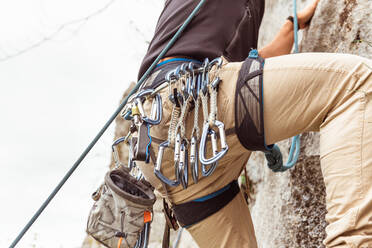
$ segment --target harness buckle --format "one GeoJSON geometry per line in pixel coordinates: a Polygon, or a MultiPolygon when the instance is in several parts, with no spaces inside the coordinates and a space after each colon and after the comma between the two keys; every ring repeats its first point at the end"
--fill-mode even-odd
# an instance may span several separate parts
{"type": "Polygon", "coordinates": [[[166,202],[164,198],[163,201],[163,213],[164,213],[167,225],[173,229],[174,230],[178,230],[179,226],[175,217],[172,210],[170,208],[166,202]]]}

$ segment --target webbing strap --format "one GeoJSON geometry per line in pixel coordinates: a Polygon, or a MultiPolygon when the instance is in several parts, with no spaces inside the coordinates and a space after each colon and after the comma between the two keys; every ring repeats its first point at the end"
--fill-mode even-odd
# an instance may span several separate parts
{"type": "Polygon", "coordinates": [[[133,95],[140,87],[150,74],[160,60],[168,51],[173,45],[188,25],[204,4],[205,4],[206,0],[200,0],[199,4],[195,8],[165,47],[144,74],[129,94],[119,106],[95,137],[88,146],[83,152],[77,160],[72,167],[66,174],[60,182],[49,196],[29,221],[9,247],[10,248],[14,248],[28,230],[44,210],[66,182],[77,168],[86,156],[94,146],[124,107],[127,104],[129,97],[133,95]]]}
{"type": "Polygon", "coordinates": [[[217,212],[231,202],[240,191],[240,189],[237,181],[235,180],[223,188],[211,194],[201,198],[192,201],[177,205],[174,205],[172,209],[175,215],[177,220],[181,226],[186,228],[203,220],[217,212]]]}

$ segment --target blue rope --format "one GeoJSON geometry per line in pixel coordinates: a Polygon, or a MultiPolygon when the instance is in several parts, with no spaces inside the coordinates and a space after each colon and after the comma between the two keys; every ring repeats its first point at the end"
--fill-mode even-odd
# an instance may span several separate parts
{"type": "Polygon", "coordinates": [[[297,7],[296,0],[293,0],[293,6],[294,14],[293,12],[294,22],[294,47],[295,45],[294,49],[294,53],[298,53],[299,52],[298,43],[298,24],[297,11],[297,7]]]}
{"type": "MultiPolygon", "coordinates": [[[[289,169],[289,168],[293,167],[296,163],[298,159],[300,152],[300,135],[296,135],[298,136],[293,137],[289,155],[287,163],[284,167],[289,169]],[[294,156],[293,158],[294,150],[296,151],[294,156]]],[[[298,42],[298,24],[297,11],[297,7],[296,0],[293,0],[294,20],[294,53],[299,53],[298,42]]]]}
{"type": "Polygon", "coordinates": [[[29,221],[9,247],[10,248],[14,248],[28,230],[44,210],[66,182],[77,168],[86,156],[98,141],[127,103],[130,96],[134,94],[140,87],[150,74],[160,60],[168,51],[176,41],[200,9],[205,4],[206,0],[200,0],[199,4],[195,8],[165,47],[155,60],[147,70],[129,94],[123,101],[98,133],[88,146],[83,152],[74,164],[59,183],[53,191],[29,221]]]}
{"type": "MultiPolygon", "coordinates": [[[[288,158],[287,163],[283,165],[283,160],[281,152],[279,148],[276,144],[267,151],[264,151],[266,158],[268,162],[268,166],[272,171],[277,172],[282,172],[287,170],[291,168],[296,164],[299,157],[300,151],[300,135],[298,135],[293,137],[291,142],[291,146],[288,158]]],[[[298,42],[298,28],[297,7],[296,0],[293,0],[293,9],[294,13],[293,15],[294,21],[293,26],[294,24],[294,53],[299,53],[298,42]]]]}
{"type": "Polygon", "coordinates": [[[201,62],[196,60],[184,58],[172,58],[174,59],[169,59],[158,64],[157,64],[156,68],[160,67],[161,66],[170,62],[180,61],[183,62],[181,61],[188,62],[192,62],[202,64],[201,62]]]}

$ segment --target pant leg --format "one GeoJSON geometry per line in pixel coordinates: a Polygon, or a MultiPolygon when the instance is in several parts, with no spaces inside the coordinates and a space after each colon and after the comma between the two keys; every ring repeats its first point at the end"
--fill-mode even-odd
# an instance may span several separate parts
{"type": "Polygon", "coordinates": [[[218,212],[199,223],[195,224],[186,230],[188,230],[196,242],[201,247],[226,248],[233,248],[237,247],[242,248],[253,248],[257,247],[253,226],[249,210],[242,193],[240,192],[230,203],[218,212]]]}
{"type": "Polygon", "coordinates": [[[265,63],[264,74],[264,115],[266,139],[268,144],[308,131],[320,131],[320,145],[321,165],[326,187],[326,200],[327,212],[326,219],[329,224],[326,229],[327,237],[323,243],[328,247],[372,247],[372,100],[372,61],[357,56],[341,54],[310,53],[284,56],[267,59],[265,63]]]}

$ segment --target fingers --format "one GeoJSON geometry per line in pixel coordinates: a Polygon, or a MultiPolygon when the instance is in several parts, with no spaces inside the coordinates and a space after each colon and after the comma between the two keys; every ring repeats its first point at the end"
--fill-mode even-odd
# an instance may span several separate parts
{"type": "Polygon", "coordinates": [[[298,21],[300,30],[301,29],[306,28],[309,24],[313,15],[314,15],[316,7],[320,0],[314,0],[313,2],[302,10],[297,13],[298,21]]]}

